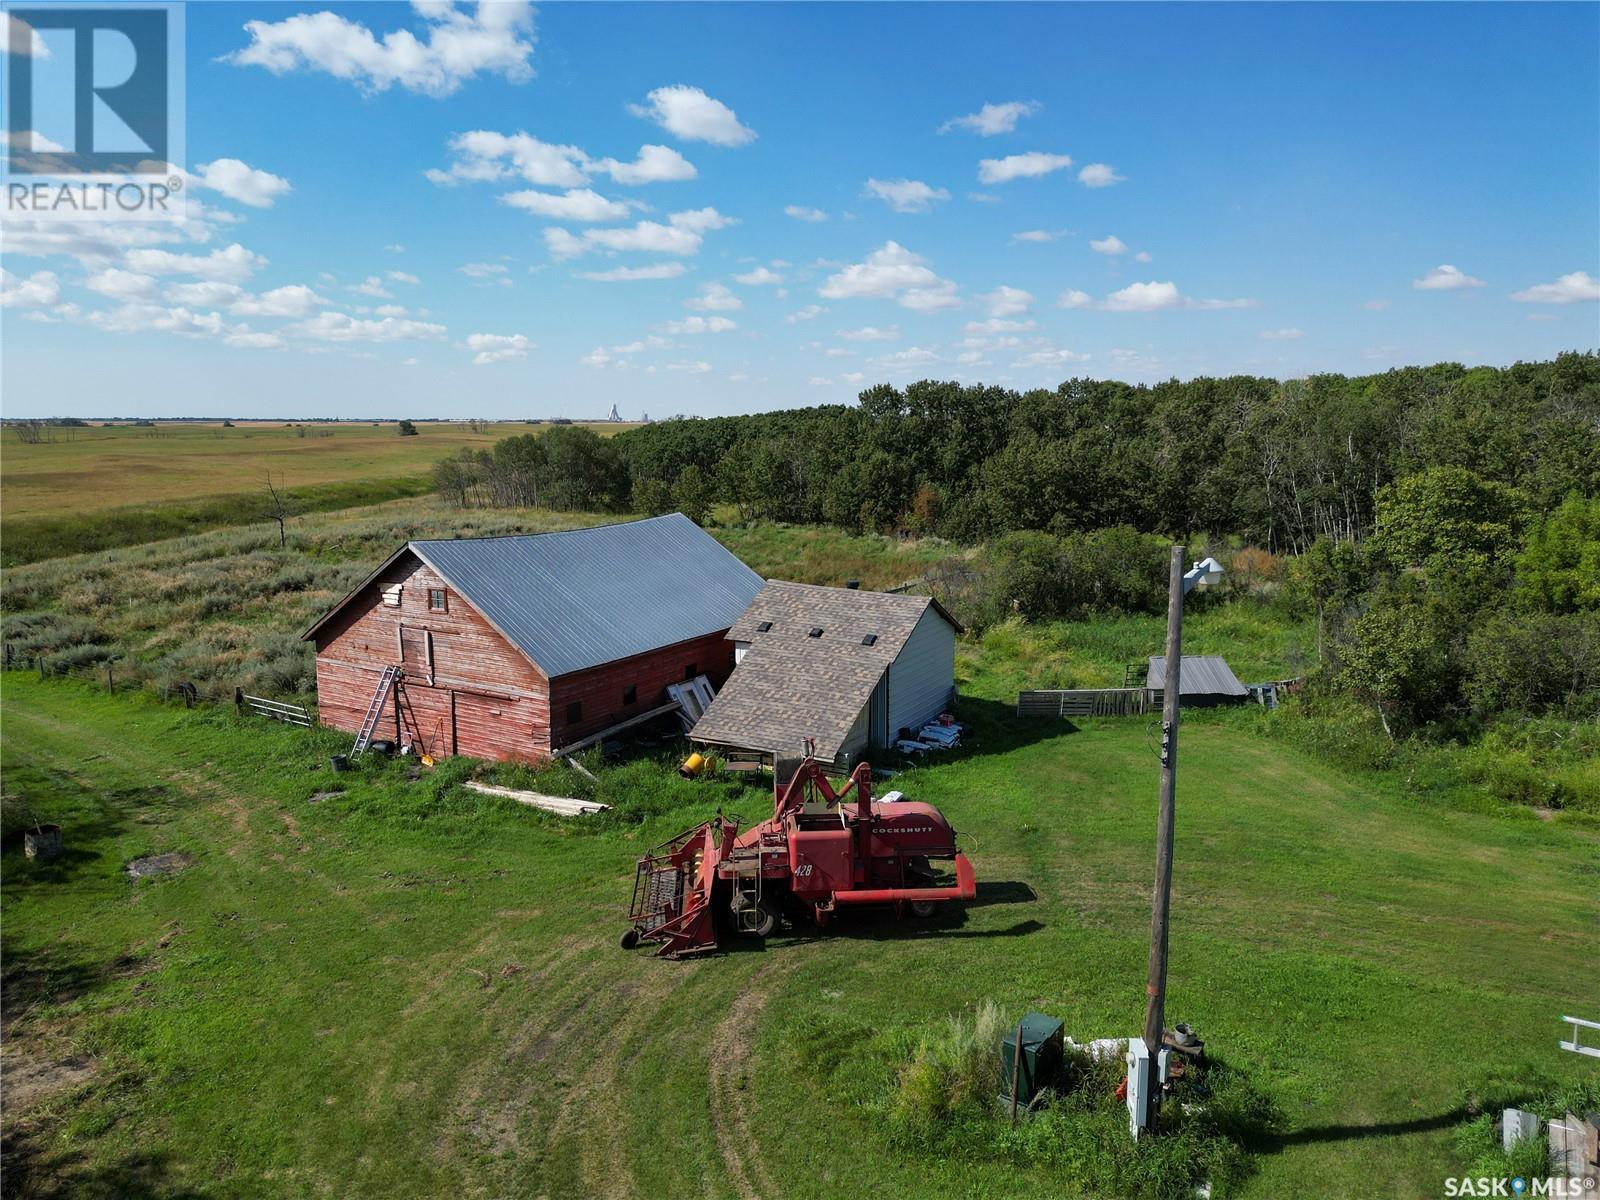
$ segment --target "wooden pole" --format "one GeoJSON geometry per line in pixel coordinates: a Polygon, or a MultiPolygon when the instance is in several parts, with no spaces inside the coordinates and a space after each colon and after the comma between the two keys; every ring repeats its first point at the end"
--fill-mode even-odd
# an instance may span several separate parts
{"type": "Polygon", "coordinates": [[[1175,789],[1179,725],[1184,546],[1176,545],[1171,549],[1167,635],[1166,640],[1156,868],[1147,985],[1147,1002],[1143,1038],[1151,1060],[1150,1123],[1153,1128],[1158,1088],[1155,1082],[1156,1063],[1162,1043],[1168,952],[1168,934],[1175,813],[1175,789]]]}
{"type": "Polygon", "coordinates": [[[1023,1024],[1020,1020],[1016,1030],[1013,1048],[1013,1063],[1011,1080],[1010,1111],[1010,1123],[1015,1126],[1017,1112],[1020,1069],[1020,1061],[1023,1051],[1022,1044],[1023,1024]]]}

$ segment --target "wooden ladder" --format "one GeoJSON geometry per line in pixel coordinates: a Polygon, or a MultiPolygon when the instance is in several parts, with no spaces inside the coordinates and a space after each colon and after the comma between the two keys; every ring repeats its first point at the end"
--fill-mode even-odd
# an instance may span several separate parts
{"type": "Polygon", "coordinates": [[[386,702],[402,673],[402,668],[395,664],[385,666],[361,725],[352,752],[352,757],[362,755],[369,747],[386,702]]]}

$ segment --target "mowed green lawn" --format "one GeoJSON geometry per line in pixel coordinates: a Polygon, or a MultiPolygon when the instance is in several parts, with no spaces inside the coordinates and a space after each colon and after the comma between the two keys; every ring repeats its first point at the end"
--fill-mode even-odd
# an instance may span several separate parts
{"type": "MultiPolygon", "coordinates": [[[[1154,732],[1144,721],[1018,722],[996,697],[967,701],[980,734],[962,757],[900,777],[895,785],[941,806],[962,834],[983,886],[977,905],[926,924],[857,917],[818,937],[781,936],[764,949],[675,964],[615,948],[637,853],[729,800],[724,787],[661,780],[684,805],[643,825],[592,830],[405,774],[399,762],[334,777],[325,757],[342,739],[122,697],[14,673],[4,676],[5,792],[65,825],[70,857],[54,868],[27,863],[8,843],[4,858],[8,1195],[130,1196],[1047,1196],[1061,1192],[1051,1175],[1007,1163],[903,1156],[883,1139],[878,1107],[915,1035],[981,999],[1058,1014],[1077,1038],[1135,1034],[1142,1016],[1157,767],[1154,732]],[[133,856],[173,849],[196,857],[176,877],[130,882],[122,867],[133,856]],[[62,1090],[20,1098],[15,1080],[53,1070],[62,1090]]],[[[1183,725],[1169,1011],[1277,1100],[1281,1128],[1263,1139],[1248,1196],[1439,1196],[1456,1163],[1449,1138],[1470,1097],[1511,1098],[1546,1080],[1572,1079],[1595,1065],[1555,1049],[1561,1012],[1590,1012],[1599,994],[1600,837],[1592,823],[1423,809],[1283,749],[1228,716],[1199,716],[1183,725]]],[[[735,802],[753,820],[764,806],[755,792],[735,802]]]]}

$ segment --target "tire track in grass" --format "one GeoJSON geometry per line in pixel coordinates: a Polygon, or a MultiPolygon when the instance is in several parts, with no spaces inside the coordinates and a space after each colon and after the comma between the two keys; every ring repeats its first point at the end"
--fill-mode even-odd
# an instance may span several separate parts
{"type": "Polygon", "coordinates": [[[779,952],[782,956],[752,974],[710,1038],[711,1054],[708,1063],[708,1088],[712,1133],[734,1191],[743,1200],[762,1200],[776,1195],[776,1189],[758,1150],[763,1143],[753,1110],[754,1041],[761,1015],[777,986],[797,963],[793,955],[801,948],[790,946],[779,952]]]}

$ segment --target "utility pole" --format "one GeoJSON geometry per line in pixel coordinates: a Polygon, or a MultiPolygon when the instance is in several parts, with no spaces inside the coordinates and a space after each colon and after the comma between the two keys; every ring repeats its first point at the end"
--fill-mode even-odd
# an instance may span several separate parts
{"type": "MultiPolygon", "coordinates": [[[[1169,576],[1168,624],[1166,633],[1156,870],[1147,983],[1147,1004],[1143,1035],[1153,1074],[1162,1045],[1168,952],[1168,934],[1175,812],[1175,791],[1180,691],[1182,606],[1185,589],[1184,562],[1185,546],[1172,546],[1169,576]]],[[[1152,1077],[1148,1124],[1153,1126],[1160,1089],[1152,1077]]]]}

